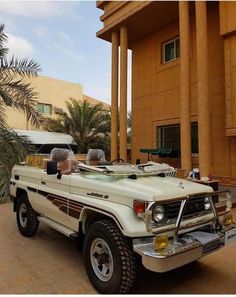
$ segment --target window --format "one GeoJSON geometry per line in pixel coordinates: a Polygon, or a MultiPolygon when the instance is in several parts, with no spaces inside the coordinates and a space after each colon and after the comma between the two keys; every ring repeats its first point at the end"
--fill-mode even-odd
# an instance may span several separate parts
{"type": "Polygon", "coordinates": [[[180,57],[180,41],[179,37],[176,38],[170,41],[163,44],[163,63],[167,63],[176,59],[180,57]]]}
{"type": "Polygon", "coordinates": [[[44,114],[51,115],[52,113],[52,106],[53,105],[49,104],[38,103],[37,106],[38,111],[40,114],[44,114]]]}
{"type": "Polygon", "coordinates": [[[157,132],[158,137],[158,141],[157,145],[159,149],[172,149],[172,156],[175,157],[180,157],[180,125],[169,125],[165,126],[157,127],[158,131],[157,132]]]}
{"type": "MultiPolygon", "coordinates": [[[[157,148],[162,149],[172,149],[172,157],[180,157],[180,127],[179,123],[174,125],[170,125],[162,126],[157,127],[157,148]]],[[[198,153],[198,126],[196,122],[192,122],[194,123],[191,123],[191,139],[192,153],[198,153]]]]}

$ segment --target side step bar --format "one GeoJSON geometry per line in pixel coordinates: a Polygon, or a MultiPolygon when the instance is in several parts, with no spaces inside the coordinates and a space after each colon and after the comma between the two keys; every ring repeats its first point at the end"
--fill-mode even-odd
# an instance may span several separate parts
{"type": "Polygon", "coordinates": [[[50,227],[63,234],[67,236],[68,237],[74,238],[78,236],[78,233],[73,230],[66,227],[48,218],[44,217],[38,217],[39,221],[44,223],[50,227]]]}

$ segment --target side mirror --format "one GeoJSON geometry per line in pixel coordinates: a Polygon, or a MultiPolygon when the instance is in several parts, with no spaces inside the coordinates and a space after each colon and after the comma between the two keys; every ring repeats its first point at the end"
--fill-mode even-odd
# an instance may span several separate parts
{"type": "Polygon", "coordinates": [[[57,166],[57,162],[55,161],[47,161],[47,166],[46,171],[48,175],[54,175],[58,173],[57,166]]]}

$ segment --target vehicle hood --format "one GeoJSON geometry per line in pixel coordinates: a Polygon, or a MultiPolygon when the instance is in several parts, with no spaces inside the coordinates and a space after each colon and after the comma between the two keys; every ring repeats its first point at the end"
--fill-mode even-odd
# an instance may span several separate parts
{"type": "Polygon", "coordinates": [[[138,179],[122,178],[86,173],[88,174],[81,175],[77,184],[76,179],[72,179],[71,189],[72,193],[75,191],[75,185],[86,190],[90,195],[93,195],[93,193],[105,195],[109,196],[109,201],[116,201],[122,202],[126,198],[138,199],[148,201],[160,201],[167,200],[194,194],[212,192],[212,188],[204,185],[183,179],[168,177],[159,177],[155,176],[141,177],[136,178],[138,179]],[[79,182],[80,186],[78,186],[79,182]]]}
{"type": "Polygon", "coordinates": [[[211,187],[205,186],[201,184],[189,181],[188,180],[169,177],[142,177],[135,180],[123,179],[120,183],[124,188],[128,188],[134,192],[141,192],[143,197],[147,196],[146,195],[150,196],[151,200],[156,201],[160,201],[174,198],[181,197],[193,194],[208,192],[212,192],[213,191],[211,187]]]}

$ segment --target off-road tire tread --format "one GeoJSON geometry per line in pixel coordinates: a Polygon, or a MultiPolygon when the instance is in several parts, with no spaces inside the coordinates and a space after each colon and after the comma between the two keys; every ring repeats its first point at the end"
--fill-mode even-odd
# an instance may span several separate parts
{"type": "MultiPolygon", "coordinates": [[[[124,236],[122,234],[118,228],[113,222],[106,220],[101,220],[92,224],[90,228],[98,229],[103,232],[108,236],[109,236],[111,241],[114,246],[116,245],[119,251],[121,262],[121,279],[119,289],[118,291],[110,292],[99,292],[102,293],[128,293],[133,286],[135,281],[136,275],[136,265],[135,254],[132,247],[131,242],[124,236]]],[[[89,276],[89,272],[87,269],[88,277],[89,276]]],[[[86,269],[88,266],[86,264],[86,269]]],[[[85,244],[86,246],[86,239],[85,244]]]]}
{"type": "Polygon", "coordinates": [[[37,214],[33,209],[28,199],[27,194],[23,194],[23,192],[19,197],[17,203],[16,212],[17,222],[18,228],[21,234],[26,237],[32,237],[37,231],[39,226],[39,222],[37,214]],[[25,204],[27,208],[27,223],[26,227],[22,227],[22,226],[19,219],[19,211],[21,203],[21,202],[25,203],[25,204]]]}

